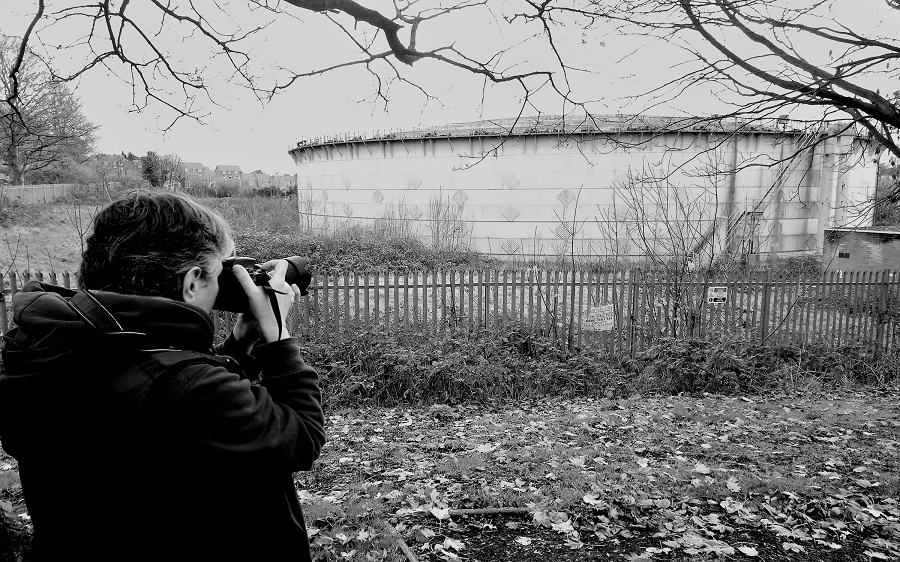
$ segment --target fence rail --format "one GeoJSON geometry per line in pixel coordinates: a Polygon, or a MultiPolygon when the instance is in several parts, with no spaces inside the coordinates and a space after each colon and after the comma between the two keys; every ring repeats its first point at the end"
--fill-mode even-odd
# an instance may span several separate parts
{"type": "MultiPolygon", "coordinates": [[[[374,274],[343,272],[314,273],[309,294],[295,307],[289,321],[303,338],[325,342],[342,332],[377,330],[394,334],[411,331],[439,334],[459,330],[500,330],[515,327],[546,335],[562,348],[607,350],[610,354],[631,354],[667,338],[733,338],[759,343],[822,343],[830,345],[862,344],[879,353],[895,350],[900,334],[900,272],[829,272],[811,278],[752,272],[739,278],[671,278],[653,272],[633,271],[628,272],[505,270],[449,270],[425,272],[389,272],[374,274]],[[597,318],[608,313],[607,323],[597,323],[597,318]]],[[[39,279],[68,287],[75,284],[74,274],[34,274],[39,279]]],[[[6,302],[31,275],[9,275],[5,285],[6,302]]],[[[225,312],[214,315],[218,327],[229,328],[234,318],[225,312]]],[[[11,325],[7,307],[0,307],[0,329],[5,333],[11,325]]]]}

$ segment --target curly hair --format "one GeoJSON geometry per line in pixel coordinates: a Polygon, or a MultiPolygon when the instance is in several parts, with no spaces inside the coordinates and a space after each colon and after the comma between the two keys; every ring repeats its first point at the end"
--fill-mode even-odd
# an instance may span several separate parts
{"type": "Polygon", "coordinates": [[[174,192],[154,192],[141,190],[129,193],[107,205],[94,218],[92,231],[87,239],[80,268],[80,287],[87,289],[103,290],[135,295],[158,296],[181,300],[183,275],[196,265],[201,267],[204,278],[208,276],[214,259],[233,243],[232,230],[225,220],[214,211],[202,205],[188,195],[174,192]]]}

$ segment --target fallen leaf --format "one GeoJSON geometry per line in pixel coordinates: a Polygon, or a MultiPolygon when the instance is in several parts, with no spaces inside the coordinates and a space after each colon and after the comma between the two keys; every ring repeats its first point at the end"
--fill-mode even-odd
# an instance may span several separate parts
{"type": "Polygon", "coordinates": [[[513,540],[515,542],[523,546],[528,546],[534,541],[530,537],[520,536],[513,540]]]}
{"type": "Polygon", "coordinates": [[[599,494],[595,492],[591,492],[583,496],[583,501],[590,505],[596,506],[603,505],[605,502],[599,499],[599,494]]]}
{"type": "Polygon", "coordinates": [[[332,538],[325,535],[320,536],[316,537],[312,544],[318,546],[326,546],[331,544],[335,541],[332,538]]]}
{"type": "Polygon", "coordinates": [[[754,557],[758,555],[758,551],[755,548],[747,546],[738,546],[737,549],[745,555],[750,557],[754,557]]]}
{"type": "Polygon", "coordinates": [[[439,520],[445,520],[450,519],[449,508],[441,508],[435,507],[430,509],[430,513],[434,516],[439,520]]]}
{"type": "Polygon", "coordinates": [[[559,523],[552,523],[552,529],[560,533],[566,534],[574,532],[574,528],[572,522],[567,520],[559,523]]]}
{"type": "Polygon", "coordinates": [[[452,549],[458,551],[462,550],[464,547],[463,541],[454,539],[447,537],[444,541],[443,545],[445,549],[452,549]]]}

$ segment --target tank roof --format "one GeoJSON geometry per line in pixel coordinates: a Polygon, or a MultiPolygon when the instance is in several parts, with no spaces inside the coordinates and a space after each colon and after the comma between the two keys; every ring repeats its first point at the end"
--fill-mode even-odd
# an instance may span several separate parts
{"type": "MultiPolygon", "coordinates": [[[[378,131],[365,133],[361,132],[321,136],[298,141],[294,149],[326,145],[373,141],[396,140],[416,140],[424,138],[453,138],[483,136],[532,135],[562,135],[591,134],[612,135],[625,132],[693,132],[802,134],[812,127],[822,127],[822,121],[800,121],[783,118],[743,119],[716,117],[674,117],[620,114],[616,115],[561,116],[555,115],[525,116],[514,118],[490,119],[403,130],[378,131]]],[[[848,126],[850,122],[841,122],[848,126]]]]}

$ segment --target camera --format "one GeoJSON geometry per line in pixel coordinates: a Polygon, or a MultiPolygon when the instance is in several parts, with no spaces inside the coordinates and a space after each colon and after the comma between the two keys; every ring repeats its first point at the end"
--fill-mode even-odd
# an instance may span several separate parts
{"type": "MultiPolygon", "coordinates": [[[[248,257],[231,257],[223,260],[223,269],[218,278],[219,290],[214,306],[215,310],[235,312],[249,312],[249,304],[246,294],[234,274],[233,265],[241,265],[246,269],[255,284],[263,287],[268,286],[270,277],[269,273],[261,269],[256,259],[248,257]]],[[[289,263],[285,276],[285,280],[289,285],[296,284],[303,295],[309,294],[307,290],[311,280],[311,275],[307,268],[307,260],[298,256],[284,258],[289,263]]]]}

